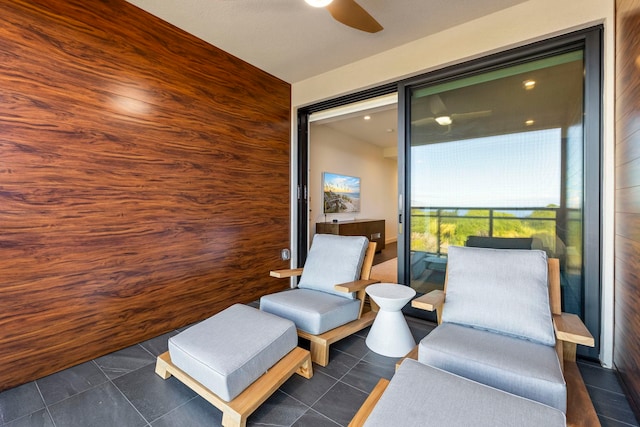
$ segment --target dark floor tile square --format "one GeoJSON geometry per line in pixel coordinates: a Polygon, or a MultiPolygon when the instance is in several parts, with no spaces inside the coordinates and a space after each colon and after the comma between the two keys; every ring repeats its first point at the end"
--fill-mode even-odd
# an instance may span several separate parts
{"type": "Polygon", "coordinates": [[[141,343],[140,345],[147,351],[156,357],[168,351],[168,339],[173,336],[177,335],[179,333],[176,331],[172,331],[141,343]]]}
{"type": "Polygon", "coordinates": [[[602,416],[599,415],[599,420],[601,424],[601,427],[627,427],[634,426],[629,424],[625,423],[602,416]]]}
{"type": "Polygon", "coordinates": [[[395,369],[396,365],[402,358],[400,357],[390,357],[384,356],[372,351],[369,351],[362,360],[382,367],[395,369]]]}
{"type": "Polygon", "coordinates": [[[42,409],[31,414],[16,420],[7,424],[3,424],[4,427],[55,427],[46,409],[42,409]]]}
{"type": "Polygon", "coordinates": [[[314,371],[318,371],[326,374],[334,378],[339,379],[347,373],[351,368],[357,364],[360,359],[343,352],[330,348],[330,355],[329,362],[325,368],[316,364],[313,365],[314,371]]]}
{"type": "Polygon", "coordinates": [[[365,338],[356,335],[352,335],[332,344],[332,347],[338,350],[353,356],[359,359],[361,359],[369,350],[365,342],[365,338]]]}
{"type": "Polygon", "coordinates": [[[270,397],[252,414],[248,418],[247,426],[265,425],[272,426],[284,426],[289,427],[309,409],[309,407],[277,389],[277,391],[270,397]]]}
{"type": "Polygon", "coordinates": [[[173,376],[165,380],[155,373],[155,365],[147,365],[147,366],[113,380],[113,382],[117,387],[144,417],[150,422],[159,418],[190,400],[196,395],[192,390],[173,377],[173,376]]]}
{"type": "Polygon", "coordinates": [[[36,382],[30,382],[23,385],[4,391],[0,393],[0,424],[7,423],[30,414],[44,408],[45,405],[36,386],[36,382]]]}
{"type": "Polygon", "coordinates": [[[312,378],[307,379],[299,375],[294,375],[281,386],[280,389],[287,394],[307,405],[311,406],[327,392],[337,381],[337,379],[322,373],[316,370],[312,378]]]}
{"type": "Polygon", "coordinates": [[[151,427],[221,427],[222,416],[222,412],[214,406],[202,398],[198,396],[151,423],[151,427]]]}
{"type": "Polygon", "coordinates": [[[109,380],[93,361],[90,361],[56,373],[40,379],[36,381],[46,405],[51,405],[65,399],[103,383],[109,380]]]}
{"type": "Polygon", "coordinates": [[[384,367],[361,361],[340,380],[366,393],[370,393],[377,384],[381,378],[391,379],[395,372],[395,366],[391,367],[384,367]]]}
{"type": "Polygon", "coordinates": [[[109,426],[128,427],[146,426],[148,424],[110,381],[62,401],[49,407],[52,418],[56,426],[73,427],[105,427],[109,426]]]}
{"type": "Polygon", "coordinates": [[[366,338],[371,328],[370,326],[354,333],[354,335],[367,339],[366,338]]]}
{"type": "Polygon", "coordinates": [[[326,395],[311,407],[313,409],[334,421],[346,427],[366,399],[368,395],[361,391],[342,382],[338,382],[326,395]]]}
{"type": "Polygon", "coordinates": [[[587,389],[594,405],[597,414],[610,418],[610,419],[626,423],[632,426],[638,426],[638,423],[630,407],[627,399],[624,394],[612,392],[587,385],[587,389]]]}
{"type": "Polygon", "coordinates": [[[618,393],[623,393],[623,390],[619,382],[616,374],[613,370],[601,367],[601,366],[591,362],[582,361],[578,361],[577,365],[580,371],[585,384],[618,393]]]}
{"type": "Polygon", "coordinates": [[[310,408],[305,414],[294,423],[292,427],[339,427],[340,425],[332,420],[317,412],[310,408]]]}
{"type": "Polygon", "coordinates": [[[147,365],[154,363],[156,359],[140,345],[135,345],[95,359],[95,361],[109,379],[114,379],[147,365]]]}

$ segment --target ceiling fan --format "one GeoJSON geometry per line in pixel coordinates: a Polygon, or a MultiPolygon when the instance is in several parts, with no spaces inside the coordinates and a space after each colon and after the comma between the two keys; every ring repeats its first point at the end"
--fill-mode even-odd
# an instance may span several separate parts
{"type": "Polygon", "coordinates": [[[323,7],[327,9],[334,19],[343,24],[359,30],[371,33],[380,32],[383,28],[373,17],[354,0],[305,0],[309,5],[316,7],[323,7]]]}

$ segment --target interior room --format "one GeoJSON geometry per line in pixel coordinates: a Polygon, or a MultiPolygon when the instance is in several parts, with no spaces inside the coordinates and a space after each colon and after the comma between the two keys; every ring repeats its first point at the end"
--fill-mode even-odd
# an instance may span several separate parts
{"type": "MultiPolygon", "coordinates": [[[[334,0],[335,4],[315,8],[300,0],[265,1],[15,0],[1,3],[0,54],[0,235],[0,426],[170,426],[229,425],[346,426],[366,410],[366,419],[386,402],[378,384],[393,380],[405,357],[378,354],[367,341],[381,310],[364,288],[388,280],[423,297],[431,291],[425,283],[439,275],[448,247],[431,238],[411,239],[414,212],[442,220],[444,204],[415,204],[405,197],[412,181],[406,161],[424,146],[409,129],[419,119],[437,120],[434,108],[419,117],[420,100],[434,100],[431,86],[479,74],[477,67],[577,37],[599,54],[578,57],[585,70],[585,107],[580,129],[595,137],[595,157],[586,159],[584,174],[585,216],[583,265],[561,261],[562,298],[567,297],[567,272],[581,274],[586,294],[561,302],[594,339],[592,347],[558,345],[556,362],[573,359],[582,385],[580,399],[589,403],[588,421],[573,421],[582,407],[567,399],[567,425],[639,426],[640,412],[640,294],[639,289],[640,209],[637,111],[640,1],[634,0],[553,0],[425,1],[334,0]],[[269,386],[247,387],[265,389],[238,422],[229,420],[236,409],[195,380],[160,372],[157,363],[186,332],[207,328],[205,320],[218,321],[237,304],[267,318],[260,298],[294,288],[307,260],[312,260],[317,226],[327,226],[321,234],[349,234],[340,227],[364,220],[376,223],[374,229],[355,233],[379,244],[376,255],[364,242],[358,265],[344,288],[361,306],[354,326],[340,325],[340,335],[316,348],[316,335],[292,328],[302,362],[269,386]],[[325,206],[325,192],[340,193],[344,187],[329,186],[334,178],[357,178],[358,197],[325,206]],[[383,135],[367,136],[362,111],[382,125],[383,135]],[[374,268],[397,257],[396,265],[382,276],[374,268]],[[345,106],[362,104],[364,111],[344,110],[345,106]],[[374,107],[367,102],[394,99],[374,107]],[[412,285],[412,275],[427,281],[412,285]]],[[[408,340],[418,345],[442,324],[440,304],[430,318],[405,310],[408,340]]],[[[437,86],[448,108],[446,93],[459,87],[437,86]]],[[[257,368],[259,373],[279,371],[280,364],[257,368]]],[[[517,396],[510,413],[519,412],[522,397],[517,396]]],[[[242,315],[231,326],[245,327],[242,315]]],[[[437,394],[423,397],[437,403],[437,394]]],[[[272,380],[266,373],[255,381],[272,380]]],[[[575,123],[575,113],[564,122],[575,123]]]]}

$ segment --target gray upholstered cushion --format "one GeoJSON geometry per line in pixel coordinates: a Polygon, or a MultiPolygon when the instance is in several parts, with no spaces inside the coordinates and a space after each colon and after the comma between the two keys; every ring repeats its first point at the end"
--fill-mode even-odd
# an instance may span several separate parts
{"type": "Polygon", "coordinates": [[[550,308],[548,289],[548,268],[546,252],[536,250],[515,250],[457,247],[448,247],[448,258],[446,300],[441,321],[466,325],[519,337],[551,346],[555,345],[555,337],[550,308]]]}
{"type": "Polygon", "coordinates": [[[352,299],[356,297],[352,294],[334,290],[335,285],[360,279],[362,266],[368,243],[367,237],[361,236],[346,236],[323,234],[316,234],[313,239],[298,287],[326,292],[352,299]]]}
{"type": "Polygon", "coordinates": [[[439,426],[464,427],[470,426],[479,427],[513,426],[526,427],[536,427],[540,426],[555,427],[565,427],[565,417],[563,413],[553,408],[466,379],[420,363],[407,358],[401,365],[365,423],[365,427],[377,427],[400,426],[406,427],[439,426]]]}
{"type": "Polygon", "coordinates": [[[558,358],[554,348],[544,345],[500,334],[453,324],[443,323],[436,328],[419,343],[419,361],[499,389],[546,404],[565,412],[566,408],[566,387],[558,358]]]}
{"type": "Polygon", "coordinates": [[[293,321],[299,329],[315,335],[320,334],[358,318],[361,301],[348,299],[323,292],[306,289],[293,289],[264,296],[260,300],[260,309],[262,310],[293,321]]]}
{"type": "Polygon", "coordinates": [[[278,361],[297,346],[297,334],[293,322],[244,305],[236,304],[170,338],[168,342],[170,356],[174,364],[225,401],[232,400],[278,361]]]}

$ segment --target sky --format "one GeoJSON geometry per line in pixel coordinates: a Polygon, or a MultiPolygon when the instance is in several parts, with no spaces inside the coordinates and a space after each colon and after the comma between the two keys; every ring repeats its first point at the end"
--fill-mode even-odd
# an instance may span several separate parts
{"type": "Polygon", "coordinates": [[[561,159],[561,129],[547,129],[513,134],[418,146],[412,147],[411,156],[412,185],[411,192],[412,206],[435,207],[544,207],[550,204],[560,205],[561,159]]]}

